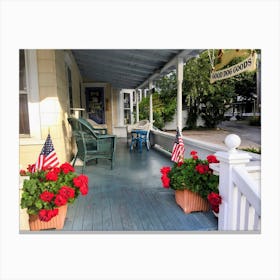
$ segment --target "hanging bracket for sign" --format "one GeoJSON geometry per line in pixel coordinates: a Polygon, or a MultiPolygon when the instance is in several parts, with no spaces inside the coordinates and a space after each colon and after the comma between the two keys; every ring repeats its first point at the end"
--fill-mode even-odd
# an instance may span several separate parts
{"type": "Polygon", "coordinates": [[[253,51],[248,58],[237,64],[222,70],[216,71],[213,69],[210,74],[210,83],[214,83],[216,81],[226,79],[237,75],[243,72],[248,71],[253,71],[256,69],[256,65],[257,53],[254,51],[253,51]]]}

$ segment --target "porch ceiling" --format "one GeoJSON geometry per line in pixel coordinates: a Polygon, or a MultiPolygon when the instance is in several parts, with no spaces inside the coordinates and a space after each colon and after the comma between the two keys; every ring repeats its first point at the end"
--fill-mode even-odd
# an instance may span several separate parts
{"type": "Polygon", "coordinates": [[[202,51],[197,49],[182,50],[178,49],[118,49],[76,49],[72,51],[77,63],[84,81],[90,81],[111,83],[114,88],[127,88],[132,89],[142,87],[153,74],[161,75],[166,73],[176,67],[175,60],[176,56],[180,55],[184,57],[186,60],[196,55],[202,51]]]}

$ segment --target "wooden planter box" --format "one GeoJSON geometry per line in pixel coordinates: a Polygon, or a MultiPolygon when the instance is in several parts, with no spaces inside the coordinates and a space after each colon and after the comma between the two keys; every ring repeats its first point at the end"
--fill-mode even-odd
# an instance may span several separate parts
{"type": "Polygon", "coordinates": [[[39,215],[29,215],[29,223],[30,229],[31,231],[35,231],[49,229],[55,229],[59,230],[63,228],[67,212],[67,204],[60,207],[58,207],[59,211],[57,216],[53,217],[50,221],[46,222],[40,220],[38,216],[39,215]]]}
{"type": "Polygon", "coordinates": [[[175,199],[177,204],[182,208],[185,213],[189,213],[197,211],[209,211],[210,207],[210,206],[207,200],[203,199],[202,197],[195,193],[191,191],[187,190],[175,190],[175,199]]]}

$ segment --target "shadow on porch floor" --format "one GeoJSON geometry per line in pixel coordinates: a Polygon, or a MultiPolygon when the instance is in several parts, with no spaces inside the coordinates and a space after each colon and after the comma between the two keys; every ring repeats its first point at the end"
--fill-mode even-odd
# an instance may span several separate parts
{"type": "MultiPolygon", "coordinates": [[[[167,231],[177,232],[184,231],[208,231],[217,230],[217,220],[211,212],[201,212],[186,214],[177,206],[174,196],[174,191],[170,189],[164,189],[161,184],[161,179],[160,168],[165,165],[172,165],[170,159],[157,151],[152,149],[148,151],[144,148],[142,153],[135,151],[130,152],[125,139],[118,139],[116,157],[115,168],[111,171],[109,162],[105,160],[99,160],[97,164],[94,162],[86,167],[86,173],[89,177],[89,192],[87,196],[80,196],[73,205],[69,205],[67,216],[63,230],[71,232],[76,231],[82,232],[86,231],[97,232],[129,232],[134,231],[139,232],[146,231],[150,232],[167,231]]],[[[75,168],[78,173],[82,169],[79,167],[75,168]]]]}

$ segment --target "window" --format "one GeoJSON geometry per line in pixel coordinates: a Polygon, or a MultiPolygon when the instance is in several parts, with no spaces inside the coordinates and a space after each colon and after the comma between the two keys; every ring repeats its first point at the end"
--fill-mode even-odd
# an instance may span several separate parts
{"type": "Polygon", "coordinates": [[[29,135],[30,133],[29,119],[28,104],[28,99],[27,82],[26,59],[24,50],[20,50],[19,53],[19,133],[23,135],[29,135]]]}
{"type": "Polygon", "coordinates": [[[67,65],[67,69],[68,83],[68,87],[69,101],[70,109],[73,108],[73,101],[72,86],[72,81],[71,70],[67,65]]]}

